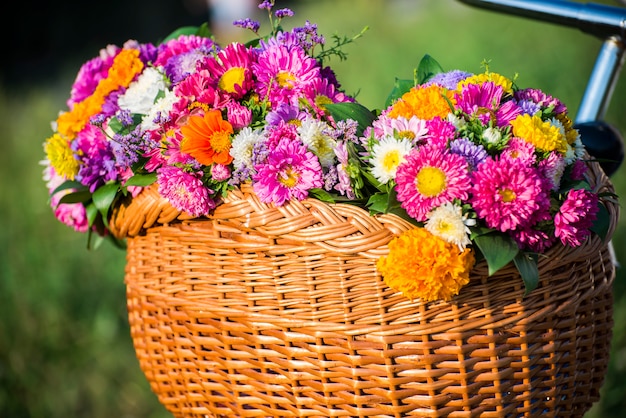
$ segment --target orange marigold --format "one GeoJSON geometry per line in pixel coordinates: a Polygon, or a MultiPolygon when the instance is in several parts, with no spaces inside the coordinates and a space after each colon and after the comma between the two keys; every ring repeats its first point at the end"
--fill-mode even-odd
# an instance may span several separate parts
{"type": "Polygon", "coordinates": [[[413,88],[402,96],[398,101],[396,101],[389,112],[388,116],[392,118],[403,117],[409,119],[414,116],[424,120],[428,120],[436,117],[445,118],[452,111],[449,103],[454,103],[454,98],[453,93],[436,85],[430,85],[426,86],[418,86],[413,88]]]}
{"type": "Polygon", "coordinates": [[[232,126],[228,121],[224,120],[219,110],[214,109],[209,111],[202,115],[194,115],[189,117],[186,124],[180,129],[183,136],[181,144],[181,151],[192,156],[199,162],[204,165],[210,165],[214,163],[225,165],[231,164],[233,158],[229,153],[232,143],[232,135],[234,131],[232,126]]]}
{"type": "Polygon", "coordinates": [[[426,302],[441,300],[447,301],[459,293],[460,289],[468,283],[471,270],[476,262],[472,250],[468,247],[461,252],[458,247],[432,234],[424,228],[413,228],[396,237],[388,244],[389,254],[380,258],[376,265],[388,286],[401,292],[411,300],[419,298],[426,302]]]}

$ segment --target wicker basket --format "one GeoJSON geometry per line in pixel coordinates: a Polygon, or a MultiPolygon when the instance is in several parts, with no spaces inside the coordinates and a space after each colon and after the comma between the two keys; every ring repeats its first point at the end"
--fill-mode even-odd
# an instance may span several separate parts
{"type": "MultiPolygon", "coordinates": [[[[597,401],[607,367],[612,328],[612,284],[615,269],[607,245],[595,237],[575,250],[555,247],[540,261],[541,285],[525,297],[522,281],[512,266],[489,278],[484,263],[476,266],[470,282],[452,302],[420,303],[389,289],[375,270],[375,260],[385,253],[390,238],[412,226],[394,215],[372,217],[358,207],[340,204],[330,205],[311,199],[277,208],[260,202],[251,190],[244,187],[228,196],[210,218],[190,219],[169,206],[152,187],[137,198],[118,207],[110,223],[115,235],[128,238],[126,281],[131,331],[139,363],[161,403],[176,417],[444,417],[580,417],[597,401]]],[[[612,192],[612,185],[595,163],[591,170],[598,187],[612,192]]],[[[608,205],[613,229],[618,216],[617,204],[608,205]]]]}

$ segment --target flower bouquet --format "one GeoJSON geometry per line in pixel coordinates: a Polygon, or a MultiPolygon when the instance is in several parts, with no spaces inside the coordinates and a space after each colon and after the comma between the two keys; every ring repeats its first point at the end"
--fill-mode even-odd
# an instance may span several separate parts
{"type": "Polygon", "coordinates": [[[280,22],[294,13],[264,0],[259,7],[268,11],[271,33],[260,37],[260,24],[247,18],[234,23],[258,35],[251,43],[219,46],[204,27],[181,29],[157,45],[129,41],[121,47],[110,46],[80,68],[67,105],[54,124],[54,133],[45,143],[45,176],[54,213],[62,222],[88,235],[90,245],[107,237],[127,250],[126,282],[131,333],[139,362],[159,400],[176,416],[363,416],[581,416],[597,398],[607,363],[612,323],[611,286],[615,270],[607,246],[617,218],[617,205],[609,179],[587,154],[562,102],[539,90],[518,88],[515,81],[493,72],[444,71],[428,54],[422,59],[412,80],[397,80],[382,111],[367,109],[343,91],[326,59],[345,56],[342,48],[362,35],[335,38],[330,49],[313,23],[285,31],[280,22]]]}

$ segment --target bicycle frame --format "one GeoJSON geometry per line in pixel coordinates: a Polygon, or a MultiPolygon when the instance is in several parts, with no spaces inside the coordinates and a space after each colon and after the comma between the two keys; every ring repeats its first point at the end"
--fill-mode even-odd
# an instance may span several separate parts
{"type": "Polygon", "coordinates": [[[623,142],[620,134],[603,120],[624,62],[626,47],[626,8],[589,3],[577,3],[569,1],[549,0],[457,0],[463,3],[492,11],[514,15],[580,29],[584,32],[602,39],[603,43],[597,57],[578,110],[575,123],[587,141],[586,145],[592,155],[602,158],[619,158],[604,166],[608,175],[616,171],[624,157],[623,142]]]}

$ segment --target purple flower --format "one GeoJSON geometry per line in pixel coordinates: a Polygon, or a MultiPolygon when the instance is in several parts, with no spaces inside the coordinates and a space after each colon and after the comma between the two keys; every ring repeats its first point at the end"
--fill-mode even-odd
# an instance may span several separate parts
{"type": "Polygon", "coordinates": [[[439,73],[433,76],[425,85],[436,84],[450,90],[456,90],[459,82],[472,75],[471,73],[459,70],[453,70],[447,72],[439,73]]]}
{"type": "Polygon", "coordinates": [[[454,154],[462,155],[466,160],[468,162],[470,171],[473,171],[488,158],[488,154],[484,147],[481,145],[476,144],[466,138],[462,138],[450,142],[450,151],[454,154]]]}
{"type": "Polygon", "coordinates": [[[240,19],[233,21],[233,25],[244,29],[248,29],[255,33],[259,31],[260,27],[260,23],[257,21],[253,20],[249,18],[244,18],[246,19],[240,19]]]}

